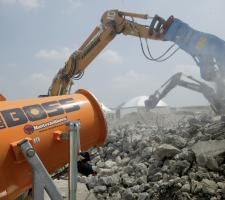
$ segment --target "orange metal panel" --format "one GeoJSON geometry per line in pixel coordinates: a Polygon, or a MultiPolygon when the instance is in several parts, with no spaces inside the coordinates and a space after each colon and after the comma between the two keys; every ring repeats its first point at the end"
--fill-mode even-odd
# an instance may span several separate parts
{"type": "Polygon", "coordinates": [[[86,150],[94,146],[99,146],[104,143],[106,135],[106,125],[102,111],[95,97],[86,90],[80,89],[75,94],[69,95],[57,96],[26,100],[12,101],[4,101],[0,102],[0,199],[14,199],[20,194],[32,186],[32,173],[31,168],[20,153],[20,151],[16,145],[17,142],[25,138],[29,139],[46,168],[51,173],[68,163],[69,159],[69,142],[64,140],[59,140],[59,135],[68,131],[67,122],[72,121],[80,120],[80,138],[81,150],[86,150]]]}

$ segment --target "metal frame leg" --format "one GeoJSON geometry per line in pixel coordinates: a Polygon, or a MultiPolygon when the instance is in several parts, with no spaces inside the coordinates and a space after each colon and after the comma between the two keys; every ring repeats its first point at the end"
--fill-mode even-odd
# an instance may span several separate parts
{"type": "Polygon", "coordinates": [[[79,134],[80,122],[78,121],[74,121],[76,122],[72,122],[69,124],[70,130],[70,168],[69,173],[70,171],[69,178],[69,199],[74,200],[76,200],[77,188],[77,179],[78,173],[77,160],[80,148],[80,132],[79,134]]]}
{"type": "MultiPolygon", "coordinates": [[[[44,200],[44,191],[46,191],[51,199],[54,200],[63,200],[63,199],[57,188],[51,178],[48,172],[32,146],[29,141],[26,139],[18,143],[18,145],[22,151],[26,159],[30,165],[32,169],[33,175],[33,186],[32,195],[33,200],[44,200]]],[[[70,168],[69,173],[70,171],[69,178],[69,199],[72,200],[76,200],[77,188],[77,178],[78,172],[77,163],[80,147],[80,134],[79,132],[80,124],[79,120],[74,122],[70,122],[69,127],[70,152],[70,168]]]]}
{"type": "Polygon", "coordinates": [[[18,144],[18,145],[21,149],[26,159],[31,166],[32,167],[33,177],[33,200],[44,200],[44,191],[45,189],[49,196],[52,200],[63,200],[62,196],[61,195],[52,180],[49,174],[41,161],[32,146],[28,140],[23,140],[23,141],[18,144]]]}

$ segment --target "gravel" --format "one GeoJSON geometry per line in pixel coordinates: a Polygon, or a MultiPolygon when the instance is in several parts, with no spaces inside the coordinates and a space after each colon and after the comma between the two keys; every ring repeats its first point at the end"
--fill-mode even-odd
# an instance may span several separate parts
{"type": "Polygon", "coordinates": [[[93,191],[98,199],[103,199],[160,200],[160,199],[183,200],[190,199],[199,200],[216,200],[225,199],[225,149],[223,145],[225,142],[225,126],[224,122],[209,116],[199,114],[183,115],[174,112],[170,117],[167,112],[166,114],[157,114],[158,121],[152,122],[153,116],[148,119],[139,117],[135,122],[134,115],[130,118],[121,119],[119,123],[110,122],[108,137],[104,146],[96,150],[90,151],[93,157],[92,164],[95,166],[98,173],[96,176],[89,176],[86,180],[89,189],[93,191]],[[169,123],[170,119],[174,123],[169,123]]]}

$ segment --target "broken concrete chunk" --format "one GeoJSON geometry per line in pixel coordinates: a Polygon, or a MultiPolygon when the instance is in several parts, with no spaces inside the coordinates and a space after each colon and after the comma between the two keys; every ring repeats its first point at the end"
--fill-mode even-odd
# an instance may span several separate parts
{"type": "Polygon", "coordinates": [[[105,168],[111,169],[113,166],[116,166],[116,162],[114,162],[111,160],[107,160],[105,163],[105,168]]]}
{"type": "Polygon", "coordinates": [[[157,172],[157,173],[150,177],[148,178],[152,181],[150,182],[156,182],[160,180],[162,180],[162,173],[161,172],[157,172]]]}
{"type": "Polygon", "coordinates": [[[109,176],[114,174],[114,170],[112,169],[99,168],[98,171],[99,175],[108,175],[109,176]]]}
{"type": "Polygon", "coordinates": [[[144,159],[148,159],[152,156],[153,152],[153,148],[151,147],[148,147],[144,148],[141,154],[141,157],[144,159]]]}
{"type": "Polygon", "coordinates": [[[128,157],[124,158],[123,158],[120,163],[121,166],[123,166],[127,165],[130,160],[130,158],[128,157]]]}
{"type": "Polygon", "coordinates": [[[218,185],[212,180],[207,179],[203,179],[201,183],[202,183],[202,191],[207,194],[213,195],[215,194],[217,189],[218,189],[218,185]]]}
{"type": "Polygon", "coordinates": [[[187,141],[182,137],[178,135],[172,135],[168,134],[170,135],[166,135],[164,141],[166,142],[164,143],[170,144],[178,148],[184,148],[186,145],[187,141]]]}
{"type": "Polygon", "coordinates": [[[107,188],[105,187],[107,186],[101,185],[97,186],[94,187],[94,192],[99,193],[105,192],[107,188]]]}
{"type": "Polygon", "coordinates": [[[167,144],[163,144],[159,146],[158,146],[155,151],[154,153],[158,159],[159,158],[161,160],[165,159],[166,158],[171,158],[177,154],[181,152],[179,149],[171,145],[167,144]]]}
{"type": "Polygon", "coordinates": [[[225,152],[225,140],[211,140],[207,141],[200,141],[193,145],[192,148],[192,149],[196,156],[199,156],[201,154],[207,155],[207,157],[214,157],[219,155],[225,152]]]}
{"type": "Polygon", "coordinates": [[[190,185],[191,184],[187,183],[186,184],[182,186],[181,191],[184,192],[190,192],[190,185]]]}
{"type": "Polygon", "coordinates": [[[122,195],[122,199],[130,200],[134,200],[135,198],[134,194],[132,193],[130,189],[126,189],[122,195]]]}
{"type": "Polygon", "coordinates": [[[211,140],[207,141],[200,141],[193,145],[192,148],[193,152],[195,153],[196,159],[197,162],[199,166],[205,166],[210,170],[214,170],[214,171],[218,169],[218,163],[215,157],[220,155],[221,154],[225,153],[225,140],[211,140]]]}
{"type": "Polygon", "coordinates": [[[139,193],[138,198],[138,200],[147,200],[149,195],[148,194],[147,192],[143,193],[139,193]]]}
{"type": "Polygon", "coordinates": [[[88,184],[88,187],[91,189],[95,187],[97,184],[98,186],[98,178],[95,176],[89,176],[87,180],[88,184]]]}
{"type": "Polygon", "coordinates": [[[117,156],[115,159],[115,160],[118,165],[121,161],[122,160],[120,156],[117,156]]]}
{"type": "Polygon", "coordinates": [[[217,184],[219,187],[220,188],[224,190],[225,192],[225,183],[223,182],[217,182],[217,184]]]}
{"type": "Polygon", "coordinates": [[[111,176],[101,177],[100,176],[99,183],[102,185],[111,186],[115,186],[119,184],[120,178],[119,174],[115,174],[111,176]]]}
{"type": "Polygon", "coordinates": [[[200,182],[193,180],[191,182],[191,192],[193,193],[197,193],[201,192],[202,188],[202,184],[200,182]]]}
{"type": "Polygon", "coordinates": [[[118,153],[120,153],[118,149],[117,149],[112,152],[112,156],[115,157],[118,155],[120,154],[118,153]]]}
{"type": "Polygon", "coordinates": [[[216,159],[212,157],[208,157],[206,163],[206,167],[211,170],[215,171],[218,170],[219,167],[216,159]]]}
{"type": "Polygon", "coordinates": [[[121,199],[121,194],[118,192],[114,193],[113,193],[111,198],[112,200],[116,200],[121,199]]]}
{"type": "Polygon", "coordinates": [[[148,172],[147,166],[143,163],[139,163],[134,166],[136,174],[146,175],[148,172]]]}
{"type": "Polygon", "coordinates": [[[140,186],[138,185],[136,185],[130,188],[131,192],[136,193],[138,193],[140,189],[140,186]]]}
{"type": "Polygon", "coordinates": [[[126,176],[128,177],[123,177],[122,180],[123,185],[126,187],[132,187],[135,183],[135,179],[132,177],[126,176]]]}
{"type": "Polygon", "coordinates": [[[102,168],[106,165],[105,164],[103,161],[99,161],[96,163],[97,167],[102,168]]]}

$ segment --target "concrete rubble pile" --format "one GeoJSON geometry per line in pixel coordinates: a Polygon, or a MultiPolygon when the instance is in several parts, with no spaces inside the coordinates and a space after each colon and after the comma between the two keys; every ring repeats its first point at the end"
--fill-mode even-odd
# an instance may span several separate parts
{"type": "Polygon", "coordinates": [[[151,199],[156,200],[165,199],[196,200],[207,199],[214,200],[225,199],[225,123],[220,120],[214,121],[208,117],[199,117],[186,120],[181,124],[174,128],[165,128],[153,126],[148,126],[140,121],[134,124],[125,124],[115,128],[110,128],[106,144],[96,152],[95,148],[91,153],[94,155],[92,162],[98,172],[97,176],[79,177],[79,181],[86,183],[89,189],[95,193],[97,199],[119,199],[134,200],[132,199],[144,200],[151,199]]]}

